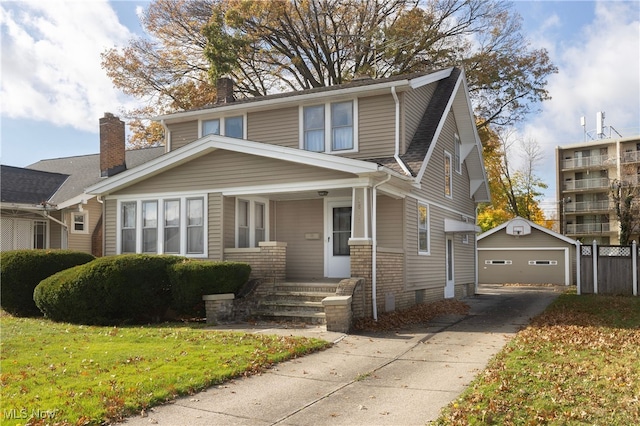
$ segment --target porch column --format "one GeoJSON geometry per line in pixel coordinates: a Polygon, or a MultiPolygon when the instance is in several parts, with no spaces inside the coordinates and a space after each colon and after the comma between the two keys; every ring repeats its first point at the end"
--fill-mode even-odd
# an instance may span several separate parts
{"type": "Polygon", "coordinates": [[[357,187],[353,189],[352,205],[353,225],[351,238],[356,239],[367,239],[371,238],[371,195],[369,187],[357,187]]]}

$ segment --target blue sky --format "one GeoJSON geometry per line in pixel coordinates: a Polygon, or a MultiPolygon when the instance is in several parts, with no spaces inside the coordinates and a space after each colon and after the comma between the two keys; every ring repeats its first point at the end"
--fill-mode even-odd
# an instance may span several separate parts
{"type": "MultiPolygon", "coordinates": [[[[41,159],[98,153],[98,120],[106,112],[118,114],[124,109],[134,106],[136,101],[116,91],[100,66],[100,53],[112,46],[125,46],[130,37],[143,34],[137,14],[148,4],[143,1],[108,1],[104,0],[11,2],[0,0],[1,73],[0,80],[0,163],[23,167],[41,159]]],[[[587,116],[587,130],[594,129],[597,111],[606,111],[605,125],[612,125],[625,136],[640,134],[640,1],[516,1],[513,8],[522,15],[524,32],[535,48],[546,47],[560,72],[550,78],[548,88],[553,99],[542,104],[540,112],[531,115],[519,128],[520,137],[536,139],[547,154],[537,173],[550,185],[547,196],[552,198],[555,190],[553,167],[555,146],[581,141],[583,137],[579,116],[587,116]]]]}

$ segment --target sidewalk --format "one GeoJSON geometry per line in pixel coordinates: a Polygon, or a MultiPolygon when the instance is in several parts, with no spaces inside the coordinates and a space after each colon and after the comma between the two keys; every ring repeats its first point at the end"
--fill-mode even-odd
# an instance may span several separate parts
{"type": "Polygon", "coordinates": [[[366,335],[349,335],[327,332],[324,327],[311,327],[298,329],[249,327],[232,329],[269,334],[302,335],[319,338],[334,342],[334,346],[324,351],[282,363],[260,375],[235,380],[189,397],[179,399],[173,403],[151,409],[145,417],[138,416],[127,419],[125,425],[324,425],[408,425],[425,424],[437,417],[443,407],[456,398],[514,334],[534,316],[543,311],[558,294],[553,288],[535,287],[507,287],[494,286],[483,288],[481,294],[464,300],[471,308],[469,315],[441,317],[424,326],[417,326],[393,333],[378,333],[366,335]]]}

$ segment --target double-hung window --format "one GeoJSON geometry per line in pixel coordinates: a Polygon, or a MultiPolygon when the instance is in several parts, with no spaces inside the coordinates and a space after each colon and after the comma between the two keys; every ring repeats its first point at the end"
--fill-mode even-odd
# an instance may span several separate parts
{"type": "Polygon", "coordinates": [[[427,205],[422,204],[418,204],[418,250],[420,254],[429,254],[430,250],[429,231],[429,210],[427,205]]]}
{"type": "Polygon", "coordinates": [[[137,202],[133,201],[131,202],[123,202],[121,205],[121,253],[136,253],[136,212],[137,202]]]}
{"type": "Polygon", "coordinates": [[[201,121],[201,136],[205,136],[210,134],[227,136],[240,139],[244,138],[244,116],[233,116],[229,117],[219,118],[201,121]]]}
{"type": "Polygon", "coordinates": [[[446,197],[451,198],[452,196],[452,158],[451,154],[445,151],[444,156],[444,193],[446,197]]]}
{"type": "Polygon", "coordinates": [[[168,200],[164,202],[164,253],[174,253],[172,254],[180,253],[180,200],[168,200]]]}
{"type": "Polygon", "coordinates": [[[220,120],[218,119],[212,119],[214,120],[210,120],[202,121],[202,130],[201,135],[204,136],[211,134],[218,135],[220,135],[220,120]]]}
{"type": "Polygon", "coordinates": [[[142,253],[157,253],[157,238],[158,216],[158,201],[144,201],[142,204],[142,253]]]}
{"type": "Polygon", "coordinates": [[[338,102],[307,106],[301,107],[301,148],[309,151],[330,153],[357,150],[357,121],[356,117],[357,103],[355,99],[350,101],[338,102]]]}
{"type": "Polygon", "coordinates": [[[85,212],[72,212],[72,224],[71,233],[88,233],[88,214],[85,210],[85,212]]]}
{"type": "Polygon", "coordinates": [[[236,247],[241,248],[258,247],[260,241],[266,241],[268,237],[267,227],[268,219],[268,213],[267,211],[268,201],[261,199],[255,200],[237,199],[236,210],[237,235],[236,240],[236,247]]]}
{"type": "Polygon", "coordinates": [[[187,254],[203,253],[204,247],[204,202],[202,198],[196,198],[192,199],[187,199],[187,254]]]}

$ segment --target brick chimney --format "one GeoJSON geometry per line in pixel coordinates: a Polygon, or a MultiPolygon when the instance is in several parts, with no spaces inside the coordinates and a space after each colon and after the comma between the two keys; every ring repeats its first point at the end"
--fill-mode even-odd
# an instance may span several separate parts
{"type": "Polygon", "coordinates": [[[104,117],[99,119],[100,129],[100,171],[102,177],[109,177],[126,170],[125,157],[125,123],[111,113],[105,112],[104,117]]]}
{"type": "Polygon", "coordinates": [[[217,79],[217,87],[216,100],[215,104],[225,104],[233,102],[235,98],[233,94],[234,87],[234,83],[232,79],[227,77],[222,77],[217,79]]]}

